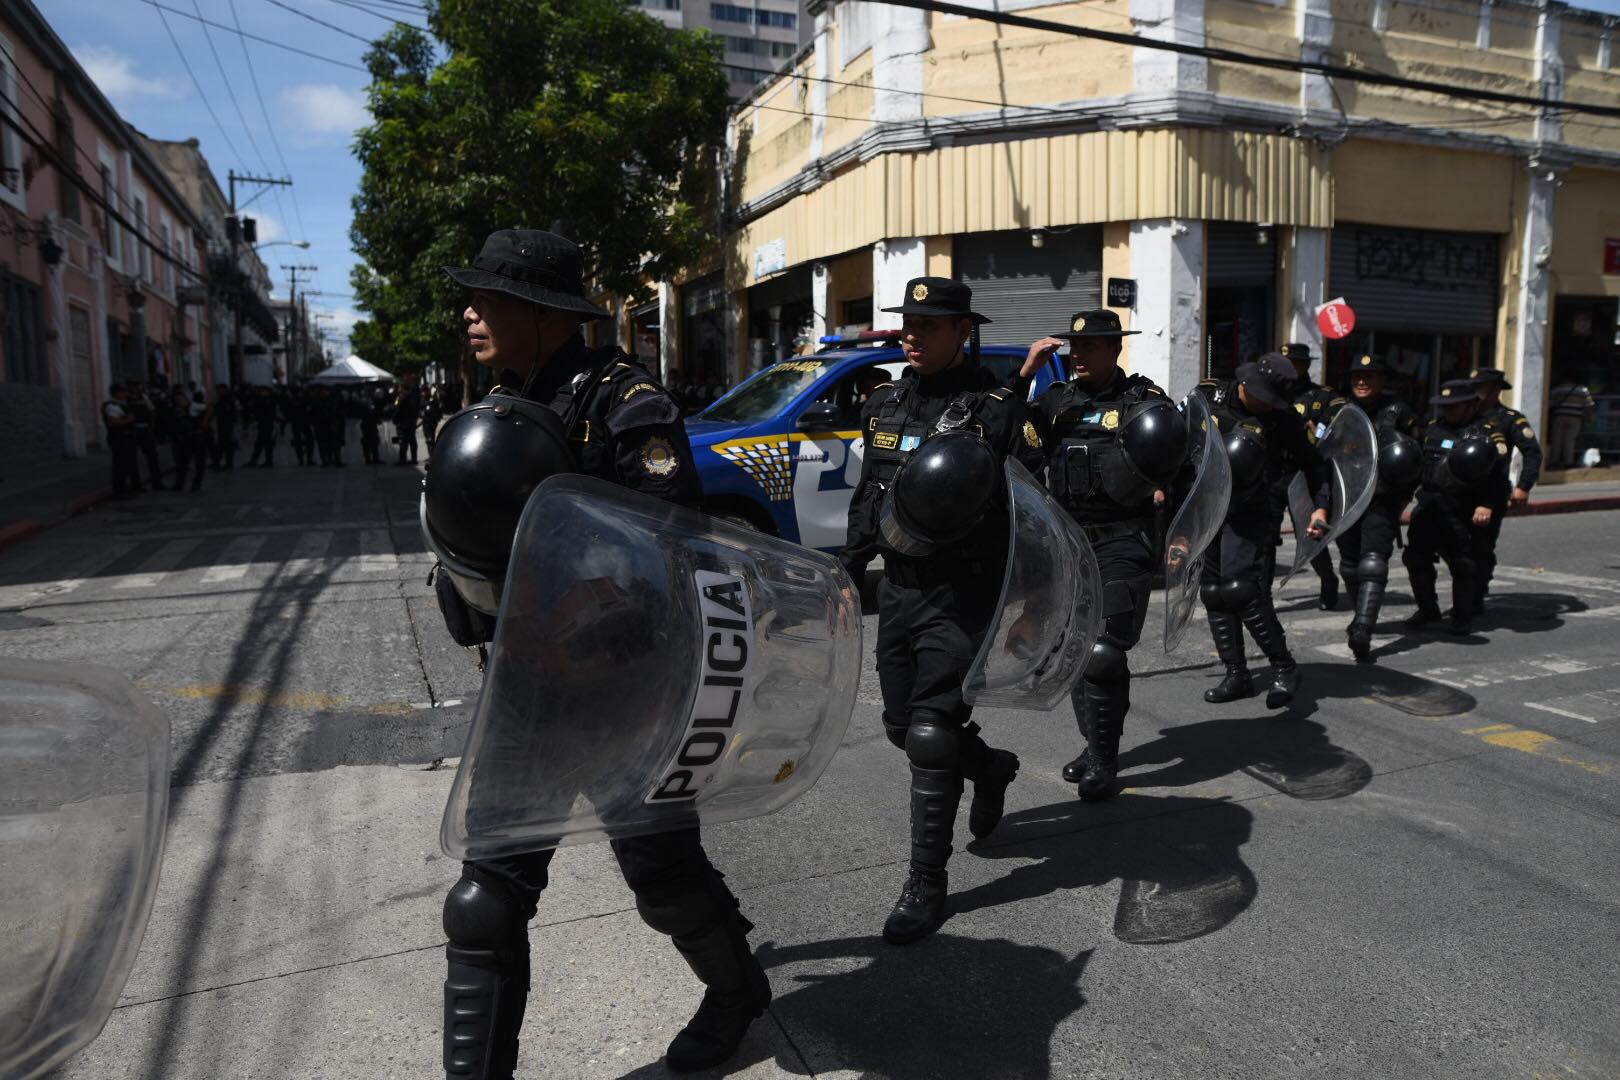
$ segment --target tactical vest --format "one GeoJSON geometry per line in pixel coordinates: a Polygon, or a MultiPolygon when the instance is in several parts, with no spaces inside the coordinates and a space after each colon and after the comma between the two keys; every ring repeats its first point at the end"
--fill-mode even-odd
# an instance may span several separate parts
{"type": "Polygon", "coordinates": [[[1310,387],[1296,396],[1294,406],[1295,410],[1305,421],[1308,441],[1315,445],[1325,432],[1325,428],[1332,418],[1327,415],[1328,406],[1338,395],[1329,387],[1312,384],[1310,387]]]}
{"type": "Polygon", "coordinates": [[[1480,438],[1489,442],[1489,427],[1476,420],[1463,429],[1455,429],[1438,422],[1430,425],[1424,436],[1422,481],[1423,487],[1449,495],[1463,495],[1482,487],[1484,482],[1468,483],[1455,478],[1446,466],[1451,451],[1458,444],[1469,438],[1480,438]]]}
{"type": "Polygon", "coordinates": [[[562,419],[570,449],[581,473],[617,483],[616,465],[605,422],[593,407],[599,399],[602,388],[613,379],[619,367],[628,369],[633,366],[623,361],[628,357],[616,348],[611,346],[593,351],[600,355],[592,356],[590,364],[557,389],[550,400],[542,402],[562,419]]]}
{"type": "MultiPolygon", "coordinates": [[[[1269,438],[1264,426],[1259,420],[1242,411],[1235,380],[1215,380],[1206,397],[1209,402],[1212,419],[1216,422],[1223,440],[1240,430],[1249,441],[1257,445],[1257,452],[1262,459],[1252,470],[1253,475],[1242,476],[1235,463],[1233,469],[1233,503],[1264,490],[1267,478],[1267,462],[1270,457],[1269,438]]],[[[1298,470],[1296,465],[1289,472],[1298,470]]]]}
{"type": "Polygon", "coordinates": [[[978,403],[979,393],[975,391],[960,391],[951,400],[938,419],[929,422],[915,418],[903,407],[912,388],[901,382],[870,421],[870,437],[864,454],[870,478],[885,492],[901,468],[929,436],[946,431],[967,430],[983,433],[982,426],[974,420],[974,410],[978,403]]]}
{"type": "Polygon", "coordinates": [[[1149,384],[1136,383],[1117,396],[1103,401],[1077,392],[1051,419],[1052,448],[1047,481],[1053,497],[1080,523],[1105,523],[1152,516],[1155,485],[1143,480],[1129,464],[1118,434],[1142,406],[1149,384]]]}

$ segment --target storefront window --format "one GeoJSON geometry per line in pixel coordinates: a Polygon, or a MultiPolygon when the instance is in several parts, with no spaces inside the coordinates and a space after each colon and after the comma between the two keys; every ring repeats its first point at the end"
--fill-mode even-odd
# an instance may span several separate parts
{"type": "MultiPolygon", "coordinates": [[[[705,384],[718,383],[726,376],[726,336],[724,308],[726,297],[722,275],[715,274],[682,287],[683,319],[681,329],[681,377],[686,381],[705,384]]],[[[674,379],[675,373],[669,373],[668,377],[674,379]]]]}
{"type": "Polygon", "coordinates": [[[1551,386],[1547,398],[1547,464],[1549,468],[1573,468],[1620,464],[1620,335],[1617,317],[1620,312],[1620,299],[1609,297],[1559,297],[1554,303],[1551,386]]]}

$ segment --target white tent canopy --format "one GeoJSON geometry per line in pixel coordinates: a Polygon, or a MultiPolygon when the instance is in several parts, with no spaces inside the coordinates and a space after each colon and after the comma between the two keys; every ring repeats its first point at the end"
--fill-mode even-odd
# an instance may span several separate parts
{"type": "Polygon", "coordinates": [[[394,381],[394,375],[354,355],[350,356],[331,366],[309,380],[310,384],[333,385],[352,385],[377,382],[394,381]]]}

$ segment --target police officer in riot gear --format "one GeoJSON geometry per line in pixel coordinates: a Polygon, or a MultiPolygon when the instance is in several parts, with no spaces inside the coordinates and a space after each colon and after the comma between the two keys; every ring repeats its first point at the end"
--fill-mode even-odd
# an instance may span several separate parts
{"type": "MultiPolygon", "coordinates": [[[[554,232],[515,229],[493,232],[471,267],[445,269],[472,294],[464,314],[469,345],[477,361],[498,371],[500,384],[481,402],[446,421],[424,478],[424,531],[441,564],[434,583],[447,626],[460,645],[479,646],[492,639],[500,587],[519,514],[532,489],[557,470],[580,472],[687,506],[701,502],[702,491],[676,401],[646,370],[615,347],[587,349],[579,331],[584,322],[611,317],[585,299],[579,247],[554,232]]],[[[745,941],[752,926],[707,856],[697,826],[611,842],[645,923],[669,936],[707,990],[695,1017],[670,1043],[665,1061],[679,1072],[711,1067],[731,1056],[770,998],[769,983],[745,941]]],[[[528,923],[536,912],[554,850],[465,864],[443,907],[449,972],[445,985],[444,1066],[449,1077],[507,1078],[513,1075],[529,983],[528,923]]]]}
{"type": "MultiPolygon", "coordinates": [[[[1512,388],[1502,370],[1493,368],[1474,368],[1469,377],[1475,382],[1481,402],[1479,417],[1494,426],[1505,435],[1510,448],[1518,450],[1522,458],[1522,468],[1516,483],[1511,484],[1510,502],[1513,506],[1528,503],[1529,493],[1539,479],[1543,458],[1542,449],[1527,416],[1501,402],[1501,391],[1512,388]]],[[[1495,551],[1508,506],[1504,505],[1495,508],[1481,551],[1479,570],[1479,597],[1478,607],[1482,610],[1496,563],[1495,551]]]]}
{"type": "Polygon", "coordinates": [[[1472,379],[1448,380],[1430,401],[1440,412],[1424,432],[1422,485],[1408,531],[1408,542],[1403,554],[1418,608],[1405,624],[1415,629],[1442,618],[1437,598],[1435,561],[1443,558],[1452,574],[1453,602],[1449,631],[1456,634],[1470,634],[1480,599],[1479,578],[1492,520],[1499,516],[1509,497],[1507,434],[1479,414],[1481,403],[1472,379]]]}
{"type": "MultiPolygon", "coordinates": [[[[1314,383],[1310,376],[1310,367],[1313,361],[1309,344],[1290,343],[1283,346],[1283,353],[1293,366],[1296,376],[1293,394],[1293,406],[1304,422],[1308,439],[1314,446],[1326,433],[1327,427],[1345,402],[1344,397],[1331,387],[1314,383]]],[[[1324,549],[1310,562],[1320,581],[1319,608],[1327,612],[1336,608],[1339,596],[1339,583],[1334,571],[1331,553],[1324,549]]],[[[1271,485],[1272,508],[1280,522],[1288,511],[1288,490],[1292,479],[1291,475],[1281,475],[1271,485]]],[[[1280,531],[1273,539],[1272,570],[1274,575],[1276,554],[1282,543],[1280,531]]]]}
{"type": "Polygon", "coordinates": [[[1194,390],[1204,397],[1224,438],[1232,473],[1232,494],[1226,521],[1204,557],[1200,588],[1217,651],[1225,667],[1225,678],[1203,696],[1210,703],[1223,703],[1250,696],[1255,691],[1246,661],[1242,630],[1246,627],[1273,666],[1266,700],[1267,708],[1282,708],[1292,702],[1301,680],[1271,599],[1272,552],[1281,521],[1269,495],[1278,478],[1304,472],[1315,508],[1308,525],[1313,535],[1325,534],[1331,477],[1329,467],[1308,438],[1292,399],[1296,374],[1288,359],[1273,352],[1238,368],[1233,379],[1204,380],[1194,390]]]}
{"type": "Polygon", "coordinates": [[[1186,457],[1186,429],[1181,417],[1162,389],[1144,376],[1126,373],[1118,366],[1124,337],[1139,332],[1123,330],[1116,312],[1102,309],[1077,312],[1068,331],[1036,341],[1019,376],[1029,379],[1059,347],[1067,343],[1070,381],[1053,385],[1031,408],[1025,443],[1039,454],[1032,470],[1039,477],[1044,466],[1046,487],[1083,530],[1098,560],[1103,586],[1103,627],[1072,696],[1078,726],[1086,744],[1080,755],[1063,767],[1062,775],[1086,802],[1102,800],[1113,794],[1120,740],[1129,706],[1130,672],[1127,652],[1138,642],[1146,618],[1154,560],[1154,513],[1186,457]]]}
{"type": "Polygon", "coordinates": [[[1348,645],[1359,662],[1370,661],[1372,633],[1378,619],[1402,511],[1411,498],[1421,470],[1420,419],[1405,401],[1386,392],[1391,370],[1379,359],[1365,354],[1354,361],[1349,372],[1350,395],[1347,407],[1359,409],[1368,416],[1378,440],[1377,488],[1361,519],[1337,537],[1341,574],[1351,592],[1354,612],[1347,630],[1348,645]]]}
{"type": "Polygon", "coordinates": [[[862,409],[864,456],[861,478],[852,497],[846,546],[840,557],[847,568],[862,568],[876,551],[883,556],[876,663],[884,703],[883,724],[890,742],[906,751],[911,775],[911,858],[907,881],[883,931],[886,941],[904,945],[931,934],[943,921],[954,824],[966,779],[975,784],[968,825],[975,838],[988,836],[1002,817],[1005,793],[1019,768],[1016,755],[987,746],[962,695],[963,683],[995,613],[1009,551],[1005,508],[986,511],[1002,499],[1002,462],[1022,438],[1026,417],[1023,396],[1001,385],[978,363],[977,326],[989,320],[971,310],[971,289],[947,278],[921,277],[908,282],[903,305],[883,309],[903,316],[902,346],[910,369],[900,381],[877,387],[862,409]]]}

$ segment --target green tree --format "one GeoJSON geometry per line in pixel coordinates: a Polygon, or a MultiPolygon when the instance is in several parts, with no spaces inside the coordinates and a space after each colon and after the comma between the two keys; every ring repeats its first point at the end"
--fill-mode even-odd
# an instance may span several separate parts
{"type": "Polygon", "coordinates": [[[354,148],[363,169],[350,233],[361,262],[352,279],[358,306],[370,316],[355,326],[352,340],[356,353],[391,370],[412,371],[435,359],[451,367],[463,351],[459,315],[462,293],[439,269],[469,263],[490,231],[504,227],[546,227],[559,218],[572,222],[597,284],[622,296],[635,297],[644,285],[698,259],[713,241],[717,208],[715,154],[723,136],[727,92],[717,40],[706,32],[669,31],[624,0],[429,0],[426,20],[432,36],[398,25],[368,51],[370,125],[358,132],[354,148]]]}

